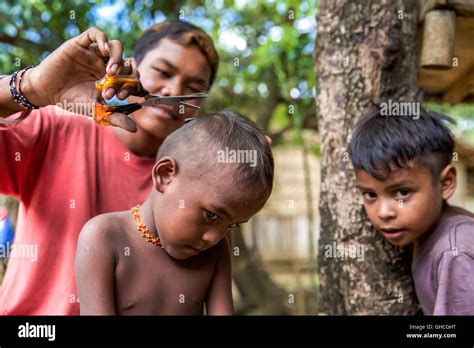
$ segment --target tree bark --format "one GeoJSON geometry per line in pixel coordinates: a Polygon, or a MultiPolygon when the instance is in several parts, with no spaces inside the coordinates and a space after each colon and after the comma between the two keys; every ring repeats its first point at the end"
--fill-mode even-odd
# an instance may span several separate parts
{"type": "Polygon", "coordinates": [[[417,82],[417,0],[374,0],[366,1],[320,0],[317,18],[317,35],[314,58],[316,67],[317,89],[316,103],[321,139],[321,192],[320,199],[321,233],[319,244],[320,312],[335,315],[348,315],[381,314],[408,315],[416,313],[419,308],[410,274],[411,252],[390,245],[373,227],[367,219],[361,203],[360,194],[355,187],[355,178],[347,151],[352,127],[370,106],[388,98],[402,100],[418,101],[420,95],[417,82]],[[348,253],[349,249],[363,251],[362,259],[348,253]],[[334,247],[346,252],[340,256],[333,252],[334,247]]]}

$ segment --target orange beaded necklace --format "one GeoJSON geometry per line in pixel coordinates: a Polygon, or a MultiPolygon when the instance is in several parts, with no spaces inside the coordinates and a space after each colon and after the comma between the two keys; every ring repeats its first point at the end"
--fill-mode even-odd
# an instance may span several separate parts
{"type": "Polygon", "coordinates": [[[149,242],[156,246],[161,246],[162,249],[164,247],[163,246],[159,237],[155,237],[150,233],[149,229],[146,225],[141,222],[138,210],[139,206],[140,208],[140,203],[136,206],[131,208],[132,214],[137,226],[137,231],[141,233],[141,236],[147,240],[147,242],[149,242]]]}

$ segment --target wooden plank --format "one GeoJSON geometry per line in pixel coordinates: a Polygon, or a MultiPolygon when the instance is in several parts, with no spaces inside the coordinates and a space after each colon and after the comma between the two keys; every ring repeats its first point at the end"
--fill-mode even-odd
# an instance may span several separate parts
{"type": "Polygon", "coordinates": [[[448,0],[448,6],[454,8],[458,16],[463,16],[474,17],[474,0],[448,0]]]}
{"type": "Polygon", "coordinates": [[[449,103],[457,103],[461,102],[469,95],[474,93],[474,66],[468,73],[461,78],[456,81],[453,85],[448,88],[443,97],[443,101],[449,103]]]}
{"type": "Polygon", "coordinates": [[[455,40],[456,12],[450,10],[433,10],[428,12],[425,18],[422,43],[422,47],[420,61],[421,67],[432,69],[449,69],[452,67],[452,63],[455,40]]]}
{"type": "Polygon", "coordinates": [[[446,1],[448,0],[420,0],[419,5],[420,10],[419,11],[419,18],[420,24],[424,20],[426,13],[434,9],[446,6],[446,1]]]}
{"type": "Polygon", "coordinates": [[[456,11],[457,16],[474,17],[474,0],[419,0],[419,21],[423,22],[425,18],[427,12],[436,9],[451,9],[456,11]]]}

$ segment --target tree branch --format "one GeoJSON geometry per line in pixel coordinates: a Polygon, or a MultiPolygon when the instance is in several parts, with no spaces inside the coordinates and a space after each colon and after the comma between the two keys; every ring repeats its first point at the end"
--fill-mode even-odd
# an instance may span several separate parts
{"type": "Polygon", "coordinates": [[[51,51],[55,49],[53,47],[53,49],[48,45],[43,44],[41,43],[37,43],[30,40],[24,39],[18,36],[12,37],[2,33],[0,35],[0,42],[2,42],[10,45],[16,47],[25,49],[27,48],[31,50],[33,50],[39,53],[46,51],[51,51]]]}

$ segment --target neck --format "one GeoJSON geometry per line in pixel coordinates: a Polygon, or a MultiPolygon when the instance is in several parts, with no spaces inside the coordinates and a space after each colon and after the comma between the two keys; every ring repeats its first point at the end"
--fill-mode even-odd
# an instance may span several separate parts
{"type": "Polygon", "coordinates": [[[423,234],[416,240],[413,243],[414,248],[413,249],[414,254],[416,254],[420,248],[421,246],[435,230],[438,226],[443,218],[444,217],[449,217],[449,216],[452,212],[452,207],[445,201],[443,201],[442,207],[440,213],[428,230],[423,234]]]}
{"type": "Polygon", "coordinates": [[[152,193],[143,204],[142,203],[138,209],[138,210],[141,222],[147,226],[151,234],[157,238],[158,234],[154,217],[153,211],[154,211],[153,207],[152,198],[153,193],[152,193]]]}
{"type": "Polygon", "coordinates": [[[138,156],[142,157],[146,157],[155,158],[157,152],[164,139],[158,140],[152,137],[146,133],[137,126],[137,132],[135,133],[130,132],[118,127],[113,127],[113,131],[123,145],[133,153],[138,156]]]}

